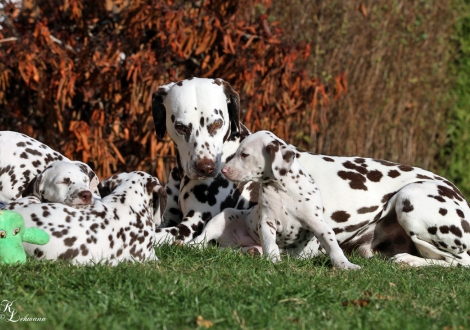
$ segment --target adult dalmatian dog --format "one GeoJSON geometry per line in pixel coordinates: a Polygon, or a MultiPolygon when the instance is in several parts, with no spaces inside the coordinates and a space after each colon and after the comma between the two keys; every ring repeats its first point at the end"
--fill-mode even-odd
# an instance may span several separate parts
{"type": "Polygon", "coordinates": [[[77,161],[72,161],[44,144],[26,135],[11,131],[0,131],[0,204],[6,204],[23,196],[35,196],[44,202],[57,202],[72,206],[79,206],[91,204],[94,198],[99,198],[99,192],[97,188],[99,181],[97,176],[87,164],[77,161]]]}
{"type": "MultiPolygon", "coordinates": [[[[470,223],[470,210],[468,202],[457,188],[445,178],[419,168],[387,161],[360,157],[338,157],[318,155],[296,149],[296,157],[312,177],[322,193],[325,220],[331,224],[341,248],[348,253],[356,249],[362,256],[371,257],[375,251],[393,257],[395,261],[417,266],[432,264],[449,265],[470,264],[470,223]]],[[[161,229],[160,237],[177,237],[187,242],[200,233],[206,221],[227,207],[245,209],[253,206],[258,197],[257,187],[252,183],[246,183],[243,187],[251,187],[250,194],[220,176],[220,170],[228,159],[232,159],[240,143],[250,132],[246,130],[241,133],[243,126],[238,122],[239,106],[238,96],[228,84],[219,79],[193,79],[162,86],[154,95],[153,112],[157,136],[162,139],[167,129],[178,150],[177,164],[167,185],[167,191],[171,202],[164,216],[173,224],[178,224],[184,213],[184,221],[175,227],[161,229]],[[245,193],[250,203],[237,204],[241,193],[245,193]],[[217,119],[223,126],[212,126],[217,119]]]]}
{"type": "Polygon", "coordinates": [[[129,173],[120,173],[100,182],[99,188],[103,198],[98,200],[91,204],[78,208],[58,203],[41,202],[37,197],[31,196],[18,199],[8,204],[4,209],[16,211],[22,215],[26,226],[42,228],[51,236],[49,242],[42,246],[24,243],[25,250],[29,255],[50,260],[69,260],[77,264],[83,264],[105,262],[113,266],[122,261],[135,261],[140,262],[152,260],[158,260],[154,248],[156,227],[160,226],[162,211],[165,207],[167,195],[159,180],[144,172],[137,171],[129,173]]]}
{"type": "Polygon", "coordinates": [[[153,96],[152,109],[157,137],[162,140],[167,130],[176,147],[177,165],[171,172],[166,188],[168,196],[168,204],[164,215],[165,227],[157,230],[157,241],[163,242],[175,239],[188,242],[199,234],[207,221],[227,207],[247,208],[256,204],[257,185],[253,183],[239,185],[229,182],[220,172],[228,157],[234,154],[241,140],[250,133],[246,127],[239,122],[240,101],[238,95],[227,82],[220,79],[209,79],[194,78],[161,86],[153,96]]]}

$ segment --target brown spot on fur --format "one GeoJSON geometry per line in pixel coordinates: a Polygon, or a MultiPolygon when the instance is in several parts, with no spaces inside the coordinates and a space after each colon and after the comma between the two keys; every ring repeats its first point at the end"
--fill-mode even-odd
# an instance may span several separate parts
{"type": "Polygon", "coordinates": [[[372,170],[374,171],[370,171],[367,175],[367,177],[370,181],[375,182],[379,182],[383,176],[383,175],[380,171],[376,170],[372,170]]]}
{"type": "Polygon", "coordinates": [[[465,221],[467,220],[462,219],[461,221],[461,225],[465,233],[470,233],[470,226],[469,222],[465,221]]]}
{"type": "Polygon", "coordinates": [[[395,170],[391,170],[388,172],[388,176],[392,178],[395,178],[401,175],[399,171],[395,170]]]}
{"type": "Polygon", "coordinates": [[[361,190],[368,190],[367,186],[363,185],[366,181],[365,177],[361,174],[349,171],[338,171],[338,176],[344,180],[350,180],[349,185],[352,189],[361,190]]]}
{"type": "Polygon", "coordinates": [[[340,223],[348,221],[349,217],[350,219],[350,214],[349,214],[345,211],[335,211],[331,216],[332,219],[336,222],[340,223]]]}
{"type": "Polygon", "coordinates": [[[378,206],[372,206],[370,207],[363,207],[357,210],[357,213],[360,214],[370,213],[376,211],[378,208],[378,206]]]}
{"type": "Polygon", "coordinates": [[[403,207],[402,211],[407,213],[413,211],[414,209],[413,205],[411,205],[410,201],[408,199],[404,199],[403,202],[403,207]]]}

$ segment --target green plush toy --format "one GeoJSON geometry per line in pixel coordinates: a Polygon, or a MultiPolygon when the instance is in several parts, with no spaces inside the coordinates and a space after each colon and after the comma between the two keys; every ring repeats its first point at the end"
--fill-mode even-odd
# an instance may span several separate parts
{"type": "Polygon", "coordinates": [[[26,254],[22,242],[25,242],[34,244],[43,245],[49,242],[50,237],[46,232],[38,228],[26,228],[24,222],[23,218],[18,212],[4,210],[0,210],[0,264],[26,263],[26,254]]]}

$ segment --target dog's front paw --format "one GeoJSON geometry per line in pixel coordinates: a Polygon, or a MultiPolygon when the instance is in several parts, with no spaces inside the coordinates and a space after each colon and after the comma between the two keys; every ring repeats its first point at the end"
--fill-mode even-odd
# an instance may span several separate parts
{"type": "Polygon", "coordinates": [[[334,264],[335,268],[345,269],[348,270],[360,269],[362,268],[358,265],[352,263],[348,261],[346,261],[344,262],[336,263],[334,264]]]}
{"type": "Polygon", "coordinates": [[[273,263],[277,263],[277,262],[281,261],[281,259],[280,255],[272,254],[271,254],[267,256],[268,260],[269,260],[273,263]]]}
{"type": "Polygon", "coordinates": [[[424,259],[421,258],[407,253],[401,253],[396,255],[391,258],[391,261],[409,266],[415,267],[422,266],[424,259]]]}

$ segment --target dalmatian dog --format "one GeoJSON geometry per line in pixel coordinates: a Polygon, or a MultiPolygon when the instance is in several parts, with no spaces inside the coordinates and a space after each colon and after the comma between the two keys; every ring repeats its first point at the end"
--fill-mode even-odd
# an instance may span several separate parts
{"type": "Polygon", "coordinates": [[[24,243],[25,250],[29,255],[51,260],[69,260],[77,264],[83,264],[103,262],[114,265],[121,261],[139,261],[158,260],[154,252],[155,236],[155,229],[160,225],[162,216],[166,203],[166,192],[157,179],[143,172],[120,173],[98,184],[103,197],[94,203],[77,209],[69,206],[57,203],[43,203],[36,197],[31,196],[19,199],[7,205],[4,209],[13,210],[20,213],[24,218],[26,226],[42,228],[50,235],[50,240],[45,246],[40,246],[24,243]]]}
{"type": "MultiPolygon", "coordinates": [[[[396,262],[416,266],[439,265],[444,266],[459,265],[470,266],[470,215],[469,204],[457,188],[444,178],[422,169],[381,160],[357,157],[335,157],[312,154],[294,149],[295,158],[302,166],[298,171],[273,161],[271,172],[256,162],[257,158],[273,159],[270,153],[273,147],[264,148],[260,157],[260,149],[271,144],[284,146],[280,140],[271,133],[263,131],[252,135],[242,142],[235,156],[222,170],[228,179],[239,181],[250,180],[254,177],[269,181],[273,174],[277,179],[277,189],[266,190],[263,182],[260,194],[260,206],[247,211],[229,209],[214,218],[194,243],[199,243],[207,239],[216,239],[224,246],[255,246],[263,241],[264,234],[272,237],[275,231],[277,241],[290,242],[298,227],[294,226],[292,235],[287,237],[283,224],[284,216],[294,217],[293,213],[304,216],[297,204],[307,205],[315,194],[316,189],[307,188],[312,178],[322,193],[323,211],[319,205],[310,208],[318,215],[322,212],[327,225],[331,226],[341,248],[347,252],[357,249],[362,256],[369,257],[378,252],[390,257],[396,262]],[[262,222],[264,218],[263,207],[277,211],[268,215],[270,224],[262,222]],[[264,233],[262,226],[270,226],[271,233],[264,233]],[[293,193],[289,188],[293,180],[297,188],[293,193]],[[290,192],[285,197],[285,190],[290,192]]],[[[313,254],[317,253],[318,238],[315,234],[304,249],[313,254]]],[[[288,162],[293,156],[286,150],[281,161],[288,162]]],[[[270,254],[273,248],[262,246],[270,254]]]]}
{"type": "MultiPolygon", "coordinates": [[[[347,253],[357,250],[362,256],[371,257],[376,251],[391,257],[396,261],[415,266],[433,264],[468,264],[468,241],[470,212],[468,203],[458,189],[450,182],[444,178],[419,168],[386,161],[360,157],[336,157],[314,154],[300,150],[295,147],[296,157],[317,184],[322,194],[325,221],[333,228],[341,248],[347,253]],[[414,208],[407,214],[423,227],[414,231],[406,226],[399,210],[402,193],[418,187],[434,187],[420,196],[407,199],[414,208]],[[427,236],[426,231],[433,236],[431,243],[441,254],[423,249],[423,244],[415,244],[427,236]],[[417,204],[427,205],[432,217],[424,219],[417,204]],[[447,245],[452,257],[445,259],[442,250],[447,249],[442,245],[447,245]]],[[[154,95],[152,108],[157,137],[163,138],[167,130],[177,149],[177,165],[172,171],[166,187],[170,199],[164,216],[167,228],[157,229],[158,242],[171,237],[187,242],[199,235],[208,220],[226,208],[248,209],[255,205],[258,198],[258,182],[249,182],[241,184],[229,183],[219,170],[233,157],[240,143],[250,133],[239,121],[239,95],[225,82],[220,79],[202,79],[194,78],[162,86],[154,95]],[[223,127],[214,131],[211,124],[218,119],[222,119],[223,127]]]]}
{"type": "Polygon", "coordinates": [[[319,255],[319,242],[331,258],[333,265],[338,268],[351,269],[357,269],[361,267],[349,262],[339,246],[332,228],[324,221],[323,208],[320,191],[312,178],[296,158],[295,153],[287,144],[270,132],[260,131],[245,138],[241,143],[235,155],[222,169],[222,173],[230,180],[234,182],[256,181],[260,183],[259,190],[258,204],[249,210],[245,211],[233,209],[226,209],[210,221],[204,229],[202,233],[193,240],[194,244],[213,239],[218,240],[220,236],[229,235],[223,241],[238,245],[262,245],[262,250],[272,262],[280,261],[280,249],[296,257],[306,257],[319,255]],[[225,230],[226,225],[233,226],[232,230],[225,230]]]}
{"type": "Polygon", "coordinates": [[[186,243],[198,235],[210,219],[228,206],[243,209],[256,205],[257,183],[240,184],[230,183],[220,172],[228,158],[234,154],[241,140],[251,132],[239,122],[239,96],[228,83],[220,79],[191,78],[186,80],[161,86],[153,96],[152,109],[157,137],[163,139],[167,131],[176,146],[177,165],[171,172],[166,188],[168,196],[168,206],[164,215],[164,228],[157,229],[157,241],[163,242],[176,239],[186,243]]]}
{"type": "Polygon", "coordinates": [[[20,133],[9,131],[0,131],[0,203],[6,204],[23,196],[35,196],[44,202],[56,202],[78,207],[92,203],[96,199],[100,197],[97,187],[99,182],[98,178],[89,166],[79,161],[72,161],[47,146],[32,138],[20,133]]]}

